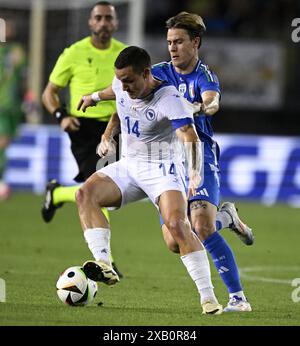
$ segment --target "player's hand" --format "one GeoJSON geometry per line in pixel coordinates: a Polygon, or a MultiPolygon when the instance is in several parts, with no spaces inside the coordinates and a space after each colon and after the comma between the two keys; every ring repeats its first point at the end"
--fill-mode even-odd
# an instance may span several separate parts
{"type": "Polygon", "coordinates": [[[201,181],[201,177],[200,173],[195,170],[192,170],[189,174],[189,182],[187,199],[189,199],[191,197],[196,195],[196,191],[199,186],[201,181]]]}
{"type": "Polygon", "coordinates": [[[84,97],[83,95],[79,102],[77,108],[78,112],[81,108],[84,113],[88,107],[91,107],[96,106],[97,103],[92,99],[91,95],[85,95],[84,97]]]}
{"type": "Polygon", "coordinates": [[[60,125],[62,129],[66,132],[75,132],[79,130],[81,124],[80,123],[79,119],[76,119],[78,118],[72,116],[68,116],[68,117],[63,118],[60,125]]]}
{"type": "Polygon", "coordinates": [[[195,115],[196,113],[196,116],[201,112],[203,111],[203,104],[198,102],[194,102],[192,105],[193,109],[193,114],[195,115]]]}
{"type": "Polygon", "coordinates": [[[113,154],[115,154],[116,150],[117,142],[112,138],[108,138],[103,135],[102,135],[100,144],[98,145],[97,149],[97,153],[100,157],[109,156],[113,154]]]}

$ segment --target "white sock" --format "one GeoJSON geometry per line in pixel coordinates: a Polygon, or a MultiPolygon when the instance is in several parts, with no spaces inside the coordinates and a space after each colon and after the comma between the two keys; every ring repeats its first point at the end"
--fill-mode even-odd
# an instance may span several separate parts
{"type": "Polygon", "coordinates": [[[233,221],[230,215],[225,211],[218,211],[216,215],[216,221],[219,221],[222,225],[222,229],[225,228],[229,228],[230,225],[233,221]]]}
{"type": "Polygon", "coordinates": [[[243,301],[247,301],[246,297],[245,296],[243,291],[240,291],[232,293],[229,294],[229,298],[232,298],[234,296],[239,296],[237,297],[242,298],[243,301]]]}
{"type": "Polygon", "coordinates": [[[186,267],[189,274],[195,283],[199,292],[201,300],[201,304],[207,301],[217,302],[213,289],[214,288],[211,281],[211,277],[209,261],[208,262],[207,254],[205,250],[202,250],[190,253],[181,257],[183,263],[186,267]]]}
{"type": "Polygon", "coordinates": [[[110,255],[110,229],[102,228],[94,228],[92,229],[88,229],[84,231],[84,236],[89,248],[93,255],[96,261],[102,261],[111,266],[110,255]]]}

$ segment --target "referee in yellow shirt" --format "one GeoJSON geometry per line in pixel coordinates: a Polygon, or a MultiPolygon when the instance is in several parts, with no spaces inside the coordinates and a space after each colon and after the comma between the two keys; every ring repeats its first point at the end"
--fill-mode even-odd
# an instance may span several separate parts
{"type": "MultiPolygon", "coordinates": [[[[115,101],[107,101],[99,103],[96,107],[91,107],[84,113],[76,111],[78,100],[85,94],[89,94],[93,91],[104,89],[111,84],[114,74],[114,61],[119,54],[126,46],[112,37],[118,26],[118,21],[116,11],[113,5],[106,1],[99,1],[92,7],[88,24],[92,35],[73,44],[64,50],[57,61],[42,96],[43,103],[46,108],[56,119],[62,129],[69,134],[71,142],[71,149],[79,169],[78,175],[73,179],[77,182],[84,182],[90,175],[96,171],[96,165],[99,158],[96,153],[97,146],[111,116],[116,110],[115,101]],[[59,95],[60,90],[69,86],[70,94],[70,107],[68,111],[63,107],[59,95]]],[[[42,216],[45,222],[51,221],[57,209],[62,206],[64,202],[75,202],[75,194],[80,185],[72,186],[61,186],[55,179],[47,183],[45,201],[42,208],[42,216]]],[[[107,218],[109,214],[105,211],[107,218]]],[[[118,269],[114,266],[119,275],[118,269]]]]}

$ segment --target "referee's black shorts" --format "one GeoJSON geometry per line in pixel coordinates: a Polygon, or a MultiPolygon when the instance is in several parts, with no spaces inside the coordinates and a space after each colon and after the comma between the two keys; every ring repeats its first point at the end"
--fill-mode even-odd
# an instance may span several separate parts
{"type": "Polygon", "coordinates": [[[81,125],[79,130],[75,132],[68,133],[71,141],[71,150],[76,160],[79,170],[79,174],[73,179],[77,182],[84,182],[91,175],[96,171],[96,166],[98,161],[100,157],[96,153],[97,147],[101,140],[101,137],[105,130],[108,122],[104,122],[89,118],[78,117],[81,125]]]}

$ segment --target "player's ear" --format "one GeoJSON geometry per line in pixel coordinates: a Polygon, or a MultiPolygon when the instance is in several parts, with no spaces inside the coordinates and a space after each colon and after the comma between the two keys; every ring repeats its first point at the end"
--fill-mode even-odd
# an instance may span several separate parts
{"type": "Polygon", "coordinates": [[[194,40],[194,44],[195,48],[199,49],[200,47],[201,42],[201,38],[199,37],[195,37],[194,40]]]}
{"type": "Polygon", "coordinates": [[[118,30],[119,26],[119,22],[117,18],[114,20],[114,32],[118,30]]]}
{"type": "Polygon", "coordinates": [[[92,30],[92,21],[91,16],[88,20],[88,25],[90,30],[92,30]]]}
{"type": "Polygon", "coordinates": [[[145,68],[143,74],[143,78],[146,79],[149,77],[150,73],[150,68],[145,68]]]}

